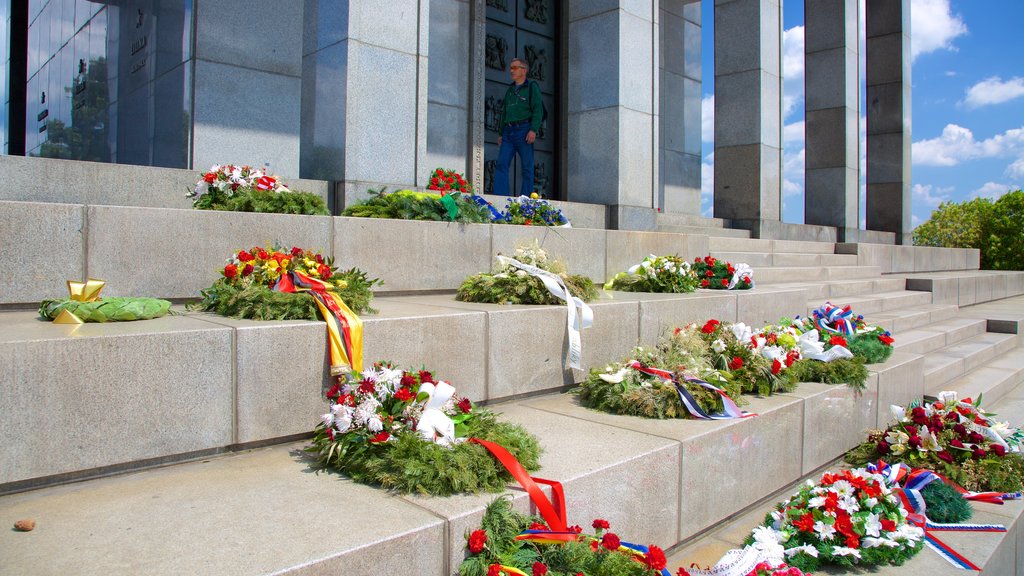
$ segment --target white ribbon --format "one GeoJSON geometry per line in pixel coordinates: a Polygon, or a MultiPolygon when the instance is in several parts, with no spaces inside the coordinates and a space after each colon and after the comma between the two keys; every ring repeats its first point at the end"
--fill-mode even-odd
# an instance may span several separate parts
{"type": "Polygon", "coordinates": [[[567,308],[567,326],[569,338],[568,363],[571,368],[581,369],[582,348],[580,330],[591,326],[593,322],[593,310],[579,298],[572,295],[562,279],[556,274],[505,256],[498,255],[497,259],[501,265],[516,267],[541,280],[550,293],[556,297],[565,301],[567,308]]]}
{"type": "Polygon", "coordinates": [[[435,384],[431,383],[422,383],[419,389],[419,393],[427,393],[429,397],[426,401],[424,410],[417,424],[416,430],[425,440],[445,446],[455,443],[455,425],[451,418],[442,411],[442,406],[451,399],[455,391],[454,387],[442,381],[435,384]]]}
{"type": "Polygon", "coordinates": [[[839,359],[846,359],[853,358],[853,354],[846,347],[840,346],[832,346],[828,351],[824,350],[824,344],[820,342],[817,330],[812,330],[802,334],[798,337],[797,342],[801,352],[801,356],[805,358],[827,362],[839,359]]]}
{"type": "Polygon", "coordinates": [[[727,289],[733,289],[740,281],[745,276],[750,279],[750,287],[754,288],[754,281],[753,270],[747,263],[739,263],[734,266],[734,273],[728,285],[727,289]]]}

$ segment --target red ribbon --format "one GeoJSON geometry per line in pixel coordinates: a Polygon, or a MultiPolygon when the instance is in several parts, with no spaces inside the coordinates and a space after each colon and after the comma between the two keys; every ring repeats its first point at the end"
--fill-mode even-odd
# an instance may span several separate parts
{"type": "MultiPolygon", "coordinates": [[[[498,444],[473,437],[469,441],[480,445],[489,450],[492,454],[509,472],[512,476],[527,492],[542,518],[546,521],[550,530],[554,532],[568,532],[566,516],[564,492],[562,485],[556,481],[532,477],[511,453],[498,444]],[[537,483],[545,484],[551,487],[554,498],[554,503],[549,499],[537,483]]],[[[576,539],[574,534],[572,540],[576,539]]]]}

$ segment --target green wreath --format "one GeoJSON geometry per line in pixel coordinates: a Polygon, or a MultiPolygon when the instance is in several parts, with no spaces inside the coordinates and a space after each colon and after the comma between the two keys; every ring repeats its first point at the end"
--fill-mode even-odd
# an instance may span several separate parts
{"type": "Polygon", "coordinates": [[[84,302],[68,299],[50,299],[42,301],[39,308],[39,315],[49,320],[53,320],[62,312],[66,310],[84,322],[104,322],[145,320],[161,317],[167,314],[171,305],[169,301],[155,298],[133,297],[112,297],[90,302],[84,302]]]}

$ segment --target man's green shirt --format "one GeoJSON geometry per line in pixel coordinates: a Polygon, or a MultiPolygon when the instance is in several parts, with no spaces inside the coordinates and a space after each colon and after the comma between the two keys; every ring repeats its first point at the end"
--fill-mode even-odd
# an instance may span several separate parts
{"type": "Polygon", "coordinates": [[[509,124],[529,120],[532,132],[539,132],[543,116],[543,105],[539,86],[535,81],[527,80],[521,85],[511,84],[505,94],[502,110],[502,114],[499,133],[509,124]]]}

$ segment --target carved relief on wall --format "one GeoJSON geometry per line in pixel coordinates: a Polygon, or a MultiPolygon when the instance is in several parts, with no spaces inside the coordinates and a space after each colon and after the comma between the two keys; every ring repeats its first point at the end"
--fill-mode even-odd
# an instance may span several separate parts
{"type": "Polygon", "coordinates": [[[488,34],[486,37],[485,50],[485,65],[490,68],[503,71],[506,67],[506,56],[508,49],[508,43],[504,38],[488,34]]]}
{"type": "Polygon", "coordinates": [[[527,74],[528,78],[535,80],[539,82],[543,82],[545,77],[545,71],[548,59],[545,49],[531,45],[523,45],[524,56],[528,63],[529,69],[527,74]]]}
{"type": "Polygon", "coordinates": [[[487,7],[492,7],[507,13],[508,11],[508,5],[507,0],[487,0],[486,3],[487,7]]]}
{"type": "Polygon", "coordinates": [[[485,100],[484,121],[486,131],[499,132],[501,115],[503,103],[503,99],[492,96],[488,96],[485,100]]]}
{"type": "Polygon", "coordinates": [[[543,197],[547,197],[548,187],[548,171],[546,163],[537,161],[539,162],[535,162],[534,171],[534,189],[543,197]]]}
{"type": "Polygon", "coordinates": [[[484,191],[488,194],[494,194],[493,189],[494,174],[496,169],[497,160],[489,160],[484,163],[484,191]]]}
{"type": "Polygon", "coordinates": [[[546,0],[526,0],[525,4],[524,17],[527,19],[542,25],[548,23],[548,5],[546,0]]]}

